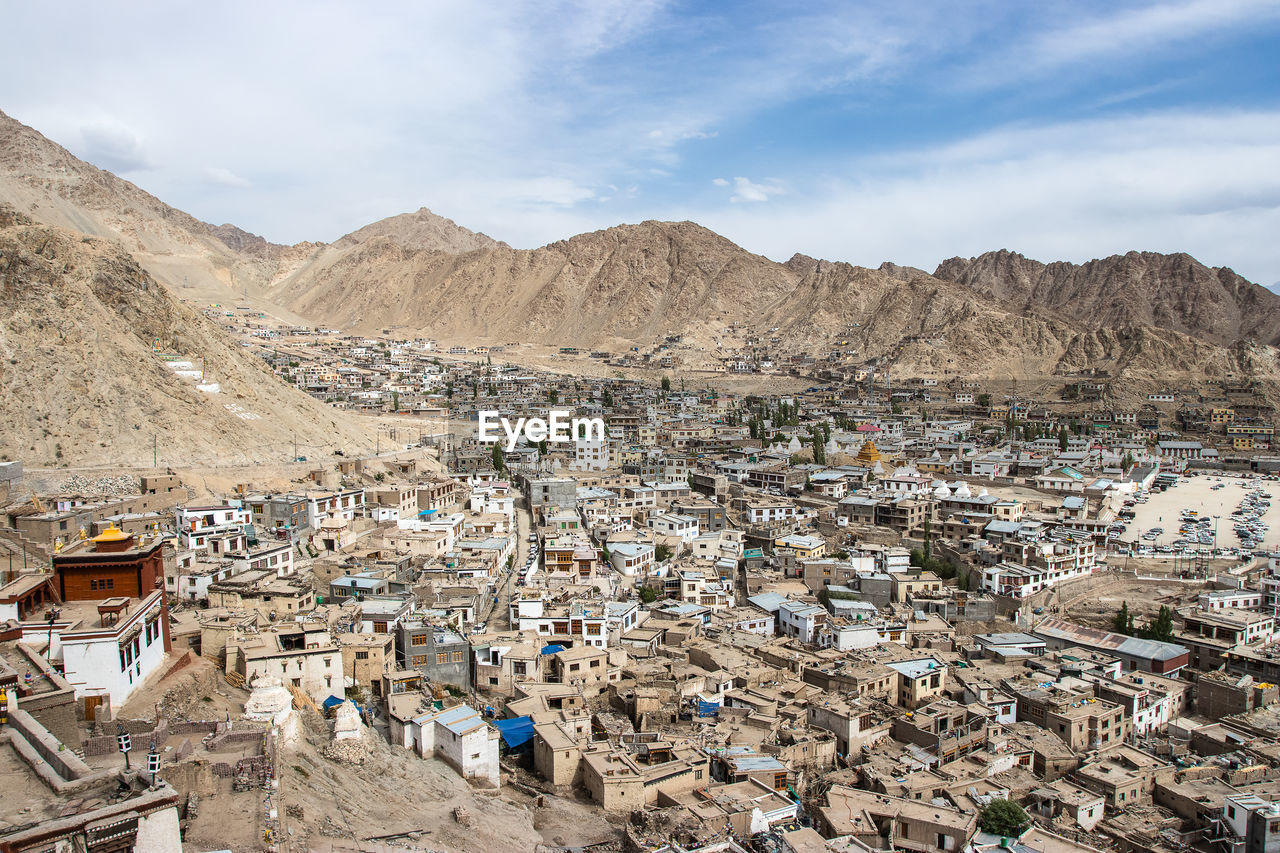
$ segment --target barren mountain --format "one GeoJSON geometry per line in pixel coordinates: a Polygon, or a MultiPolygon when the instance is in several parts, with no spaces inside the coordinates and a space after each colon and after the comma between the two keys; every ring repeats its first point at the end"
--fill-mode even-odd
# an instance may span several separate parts
{"type": "Polygon", "coordinates": [[[822,351],[838,340],[860,360],[875,358],[899,372],[993,376],[1046,376],[1091,366],[1153,382],[1196,381],[1234,374],[1273,381],[1280,333],[1280,298],[1225,269],[1209,269],[1188,256],[1132,253],[1083,264],[1041,263],[1007,251],[943,262],[933,274],[887,262],[874,270],[797,255],[783,265],[753,254],[693,222],[647,222],[584,234],[533,250],[517,250],[423,209],[373,223],[334,242],[279,246],[232,225],[212,226],[160,202],[128,182],[82,162],[36,132],[0,114],[0,196],[35,219],[116,241],[146,270],[181,296],[203,299],[242,298],[284,316],[361,332],[389,329],[459,341],[477,339],[625,349],[680,334],[683,364],[710,367],[741,344],[724,330],[737,323],[777,338],[781,353],[822,351]]]}
{"type": "Polygon", "coordinates": [[[433,249],[455,252],[507,245],[482,234],[470,231],[425,209],[385,219],[348,234],[334,244],[306,242],[290,246],[279,245],[230,224],[212,225],[168,205],[128,181],[86,163],[35,130],[0,112],[0,199],[39,222],[118,242],[154,277],[181,297],[210,302],[248,297],[254,302],[268,282],[289,277],[316,263],[326,264],[377,236],[412,249],[433,249]]]}
{"type": "Polygon", "coordinates": [[[1078,265],[1065,262],[1045,264],[1005,250],[968,259],[953,258],[941,263],[933,275],[965,284],[983,296],[1019,312],[1048,311],[1091,328],[1116,328],[1132,325],[1167,329],[1223,345],[1243,340],[1280,344],[1280,297],[1225,268],[1209,268],[1184,253],[1167,255],[1147,252],[1131,252],[1078,265]]]}
{"type": "Polygon", "coordinates": [[[110,242],[32,223],[28,217],[0,204],[0,390],[7,405],[0,407],[0,454],[36,465],[150,464],[155,451],[160,463],[183,465],[284,460],[291,457],[295,435],[300,452],[327,453],[340,446],[369,446],[374,442],[362,422],[318,402],[282,382],[204,316],[180,304],[128,254],[110,242]]]}
{"type": "Polygon", "coordinates": [[[338,249],[346,249],[377,237],[384,237],[396,244],[409,249],[437,250],[452,253],[461,253],[479,249],[498,248],[510,248],[507,244],[480,233],[471,231],[423,207],[417,211],[387,218],[365,226],[335,241],[332,246],[338,249]]]}
{"type": "Polygon", "coordinates": [[[755,306],[771,303],[789,291],[795,280],[786,268],[746,251],[695,223],[645,223],[584,234],[534,250],[495,248],[459,254],[408,248],[384,237],[372,238],[343,255],[321,261],[272,288],[266,296],[300,314],[365,332],[387,327],[428,332],[448,339],[472,336],[580,345],[602,342],[650,340],[667,334],[691,332],[752,314],[755,306]]]}

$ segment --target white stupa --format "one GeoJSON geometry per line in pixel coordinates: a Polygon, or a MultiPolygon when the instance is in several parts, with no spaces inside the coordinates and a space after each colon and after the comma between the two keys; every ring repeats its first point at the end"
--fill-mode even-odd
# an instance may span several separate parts
{"type": "Polygon", "coordinates": [[[972,497],[972,493],[968,484],[961,480],[954,491],[954,496],[958,498],[968,498],[972,497]]]}
{"type": "Polygon", "coordinates": [[[953,495],[951,491],[944,482],[939,482],[935,489],[933,491],[933,497],[940,500],[944,500],[949,498],[953,495]]]}
{"type": "Polygon", "coordinates": [[[280,727],[293,712],[291,695],[278,677],[268,674],[260,676],[253,681],[251,694],[245,704],[243,716],[248,720],[267,722],[280,727]]]}
{"type": "Polygon", "coordinates": [[[360,717],[359,711],[353,702],[345,701],[335,709],[333,739],[337,741],[360,738],[365,727],[360,717]]]}

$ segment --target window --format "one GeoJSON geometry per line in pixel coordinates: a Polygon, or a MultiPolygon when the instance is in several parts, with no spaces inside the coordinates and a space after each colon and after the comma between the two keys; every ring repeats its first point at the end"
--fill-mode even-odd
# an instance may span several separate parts
{"type": "Polygon", "coordinates": [[[369,657],[369,651],[357,651],[355,654],[355,660],[367,660],[369,657]]]}
{"type": "Polygon", "coordinates": [[[416,667],[421,666],[425,666],[427,663],[427,655],[416,655],[411,658],[412,665],[416,667]]]}
{"type": "Polygon", "coordinates": [[[452,663],[459,663],[463,662],[464,657],[464,653],[461,651],[453,651],[451,657],[452,663]]]}
{"type": "Polygon", "coordinates": [[[428,644],[428,634],[418,634],[411,637],[411,645],[416,646],[423,646],[428,644]]]}
{"type": "Polygon", "coordinates": [[[449,659],[449,654],[444,652],[440,652],[436,654],[436,664],[444,664],[448,663],[449,659]]]}

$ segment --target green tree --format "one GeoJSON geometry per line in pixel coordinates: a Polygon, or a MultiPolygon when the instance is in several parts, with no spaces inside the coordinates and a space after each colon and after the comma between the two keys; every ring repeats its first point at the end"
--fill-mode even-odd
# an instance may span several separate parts
{"type": "Polygon", "coordinates": [[[891,413],[894,415],[900,415],[904,412],[902,407],[899,403],[895,402],[891,406],[891,413]]]}
{"type": "Polygon", "coordinates": [[[1029,822],[1029,818],[1024,809],[1015,802],[1005,799],[993,799],[979,814],[979,827],[985,832],[1002,836],[1018,836],[1029,822]]]}
{"type": "Polygon", "coordinates": [[[392,396],[393,408],[394,413],[399,411],[399,391],[393,391],[392,396]]]}
{"type": "Polygon", "coordinates": [[[671,382],[669,377],[664,375],[661,379],[661,390],[664,392],[669,392],[671,388],[671,382]]]}
{"type": "Polygon", "coordinates": [[[826,465],[825,447],[823,443],[822,432],[820,428],[815,426],[811,434],[811,439],[813,452],[814,462],[820,465],[826,465]]]}
{"type": "Polygon", "coordinates": [[[1070,437],[1067,429],[1064,425],[1059,432],[1058,439],[1060,452],[1065,452],[1068,447],[1070,437]]]}
{"type": "Polygon", "coordinates": [[[1173,623],[1172,612],[1169,607],[1162,605],[1155,619],[1148,622],[1140,634],[1145,638],[1170,643],[1173,639],[1173,623]]]}
{"type": "Polygon", "coordinates": [[[549,447],[549,443],[547,439],[542,439],[544,440],[539,441],[538,446],[540,456],[545,456],[548,452],[549,447]]]}
{"type": "Polygon", "coordinates": [[[450,383],[446,383],[445,390],[447,398],[452,399],[453,395],[453,385],[450,381],[450,383]]]}
{"type": "Polygon", "coordinates": [[[661,563],[667,561],[673,556],[671,548],[664,544],[660,543],[655,546],[655,561],[661,563]]]}
{"type": "Polygon", "coordinates": [[[976,396],[976,404],[983,408],[989,408],[991,404],[991,395],[988,393],[982,393],[976,396]]]}
{"type": "Polygon", "coordinates": [[[548,392],[548,397],[549,403],[553,405],[557,404],[559,399],[558,395],[558,391],[555,389],[550,389],[548,392]]]}
{"type": "Polygon", "coordinates": [[[499,444],[494,443],[491,456],[494,471],[501,472],[505,470],[505,461],[502,449],[499,444]]]}
{"type": "Polygon", "coordinates": [[[1114,615],[1112,621],[1112,630],[1117,633],[1126,634],[1132,634],[1132,629],[1133,617],[1127,606],[1127,602],[1122,602],[1122,606],[1114,615]]]}
{"type": "Polygon", "coordinates": [[[923,524],[923,554],[925,565],[929,564],[932,560],[932,556],[931,529],[932,525],[931,518],[926,515],[923,524]]]}
{"type": "Polygon", "coordinates": [[[655,590],[648,586],[641,586],[638,591],[639,597],[642,602],[648,604],[653,602],[657,599],[657,594],[655,590]]]}

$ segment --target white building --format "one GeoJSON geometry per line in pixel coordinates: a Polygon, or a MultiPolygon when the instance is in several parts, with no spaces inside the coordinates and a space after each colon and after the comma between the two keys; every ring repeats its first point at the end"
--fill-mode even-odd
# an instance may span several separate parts
{"type": "Polygon", "coordinates": [[[425,713],[406,720],[400,734],[400,743],[425,758],[439,758],[448,764],[466,780],[496,788],[499,784],[499,733],[480,716],[479,712],[464,704],[425,713]]]}
{"type": "Polygon", "coordinates": [[[364,488],[359,488],[306,496],[309,527],[313,530],[319,530],[322,522],[327,518],[334,517],[350,522],[364,512],[364,488]]]}
{"type": "Polygon", "coordinates": [[[244,527],[250,523],[250,512],[243,507],[227,505],[179,507],[175,511],[175,520],[180,549],[188,549],[218,556],[227,551],[240,551],[248,546],[244,527]]]}
{"type": "Polygon", "coordinates": [[[570,466],[572,469],[579,470],[601,471],[609,468],[609,446],[608,439],[603,437],[594,437],[590,438],[580,437],[574,440],[574,458],[570,466]]]}
{"type": "Polygon", "coordinates": [[[65,678],[74,689],[77,699],[96,696],[109,700],[112,708],[118,710],[141,685],[164,665],[169,635],[168,615],[163,592],[157,591],[140,600],[121,598],[105,599],[97,605],[99,616],[95,623],[86,619],[53,636],[52,660],[60,658],[65,678]]]}
{"type": "Polygon", "coordinates": [[[671,514],[657,514],[649,517],[648,526],[658,534],[680,538],[685,546],[690,546],[699,533],[699,520],[691,516],[671,514]]]}
{"type": "Polygon", "coordinates": [[[243,675],[246,683],[251,684],[261,675],[272,675],[301,690],[318,703],[332,696],[346,698],[341,650],[333,641],[324,623],[304,622],[261,633],[242,636],[228,641],[226,669],[243,675]]]}
{"type": "Polygon", "coordinates": [[[809,643],[815,642],[820,627],[826,624],[829,613],[819,605],[795,601],[785,601],[779,608],[777,616],[779,632],[785,636],[799,638],[802,642],[809,643]]]}
{"type": "Polygon", "coordinates": [[[655,564],[655,550],[654,546],[642,543],[630,542],[618,542],[609,546],[610,562],[614,569],[624,576],[631,577],[653,570],[655,564]]]}

